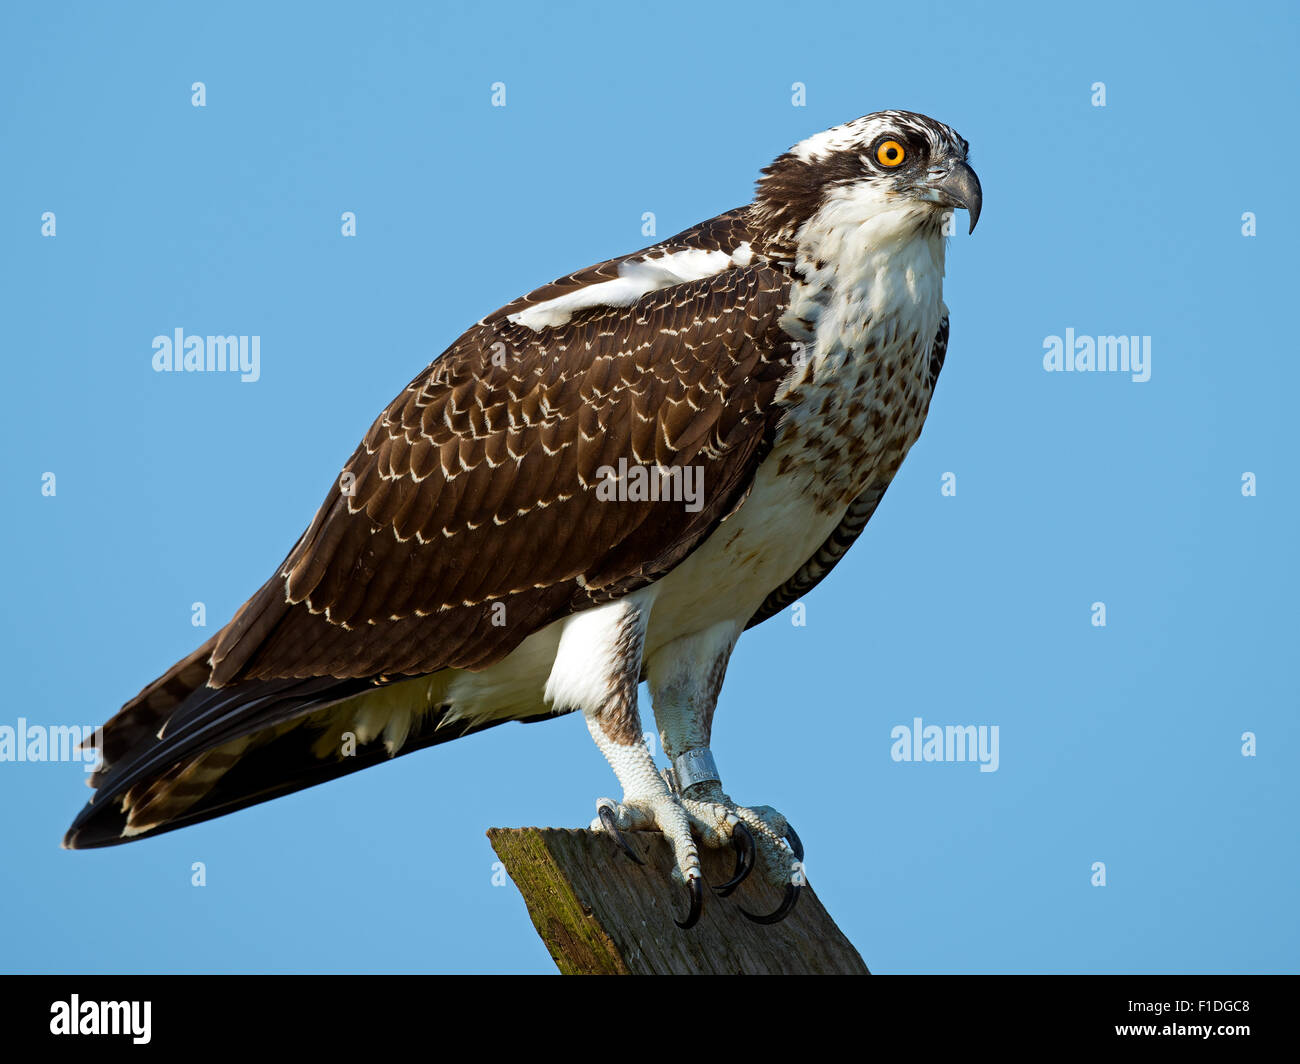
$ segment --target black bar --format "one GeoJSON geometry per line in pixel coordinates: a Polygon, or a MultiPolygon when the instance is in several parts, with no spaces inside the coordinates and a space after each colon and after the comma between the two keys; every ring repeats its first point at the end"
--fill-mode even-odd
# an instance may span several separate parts
{"type": "Polygon", "coordinates": [[[368,1051],[409,1042],[431,1058],[461,1053],[496,1055],[516,1039],[568,1053],[617,1058],[622,1043],[659,1047],[666,1056],[757,1041],[764,1045],[783,1029],[791,1053],[815,1058],[827,1035],[848,1036],[852,1048],[885,1052],[892,1046],[998,1053],[1007,1047],[1036,1050],[1115,1048],[1130,1042],[1138,1052],[1206,1048],[1235,1057],[1295,1045],[1297,981],[1294,976],[1000,976],[882,977],[756,987],[753,980],[712,980],[708,988],[680,979],[658,986],[566,986],[536,978],[507,977],[58,975],[2,977],[0,1016],[7,1059],[40,1059],[30,1054],[65,1048],[83,1054],[112,1046],[114,1052],[244,1051],[278,1044],[293,1052],[318,1051],[332,1058],[351,1048],[368,1051]],[[143,1033],[83,1033],[98,1022],[143,1033]],[[1179,1028],[1208,1026],[1212,1033],[1180,1033],[1179,1028]],[[71,1026],[77,1004],[76,1033],[53,1033],[71,1026]]]}

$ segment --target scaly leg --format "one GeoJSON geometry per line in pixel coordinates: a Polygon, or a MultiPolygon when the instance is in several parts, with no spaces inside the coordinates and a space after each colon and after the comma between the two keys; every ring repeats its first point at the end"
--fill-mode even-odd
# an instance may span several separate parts
{"type": "Polygon", "coordinates": [[[732,880],[716,889],[723,896],[729,895],[752,870],[757,849],[770,881],[787,889],[779,909],[764,917],[740,911],[758,923],[776,923],[792,912],[803,883],[803,846],[785,818],[770,806],[742,807],[725,794],[709,746],[713,715],[729,658],[743,626],[726,622],[663,647],[646,666],[660,738],[666,755],[671,760],[681,804],[703,844],[716,847],[733,845],[739,858],[732,880]]]}
{"type": "Polygon", "coordinates": [[[687,812],[657,771],[643,738],[636,696],[641,667],[641,651],[654,591],[646,589],[612,603],[574,614],[566,623],[545,692],[557,711],[581,708],[596,744],[609,762],[624,790],[621,803],[604,797],[597,801],[598,816],[591,824],[592,830],[609,832],[634,860],[640,860],[622,837],[621,830],[661,830],[674,850],[674,876],[687,886],[690,896],[688,916],[677,925],[686,929],[698,922],[703,906],[703,881],[698,851],[687,812]]]}

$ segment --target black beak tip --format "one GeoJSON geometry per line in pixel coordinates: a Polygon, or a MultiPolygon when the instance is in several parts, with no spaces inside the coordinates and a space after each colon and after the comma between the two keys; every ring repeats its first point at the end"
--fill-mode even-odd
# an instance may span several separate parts
{"type": "Polygon", "coordinates": [[[969,216],[969,228],[968,233],[973,233],[980,217],[982,206],[982,189],[977,175],[967,166],[962,166],[964,171],[961,192],[962,205],[967,209],[969,216]]]}
{"type": "Polygon", "coordinates": [[[969,233],[973,233],[980,217],[982,206],[982,189],[977,175],[965,162],[958,162],[931,188],[942,196],[941,201],[955,208],[967,209],[969,216],[969,233]]]}

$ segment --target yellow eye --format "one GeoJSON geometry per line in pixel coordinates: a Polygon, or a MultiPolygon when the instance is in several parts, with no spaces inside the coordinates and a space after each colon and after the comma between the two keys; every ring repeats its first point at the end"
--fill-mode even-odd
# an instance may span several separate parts
{"type": "Polygon", "coordinates": [[[879,145],[876,151],[876,159],[883,167],[896,167],[903,162],[906,154],[903,146],[895,140],[886,140],[879,145]]]}

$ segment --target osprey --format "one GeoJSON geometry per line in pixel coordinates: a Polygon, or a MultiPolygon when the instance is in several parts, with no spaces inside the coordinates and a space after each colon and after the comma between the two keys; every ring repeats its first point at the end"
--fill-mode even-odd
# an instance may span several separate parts
{"type": "Polygon", "coordinates": [[[981,185],[967,163],[968,143],[948,126],[920,114],[885,110],[807,138],[763,169],[753,201],[645,249],[560,277],[483,318],[422,371],[375,421],[284,563],[217,634],[131,700],[92,737],[103,757],[89,784],[97,790],[64,837],[68,849],[108,846],[196,823],[510,720],[535,721],[578,710],[623,787],[622,801],[600,798],[592,828],[608,832],[633,856],[621,832],[657,828],[669,839],[690,901],[684,928],[698,920],[704,898],[698,844],[736,848],[737,872],[718,892],[729,894],[761,857],[767,876],[787,889],[776,912],[750,918],[771,923],[790,913],[800,892],[802,847],[790,824],[770,806],[741,807],[724,792],[709,747],[712,719],[729,658],[741,634],[807,593],[826,576],[862,531],[921,429],[947,349],[949,322],[942,296],[945,214],[964,207],[973,232],[981,207],[981,185]],[[642,737],[636,695],[645,680],[670,770],[661,775],[642,737]]]}

